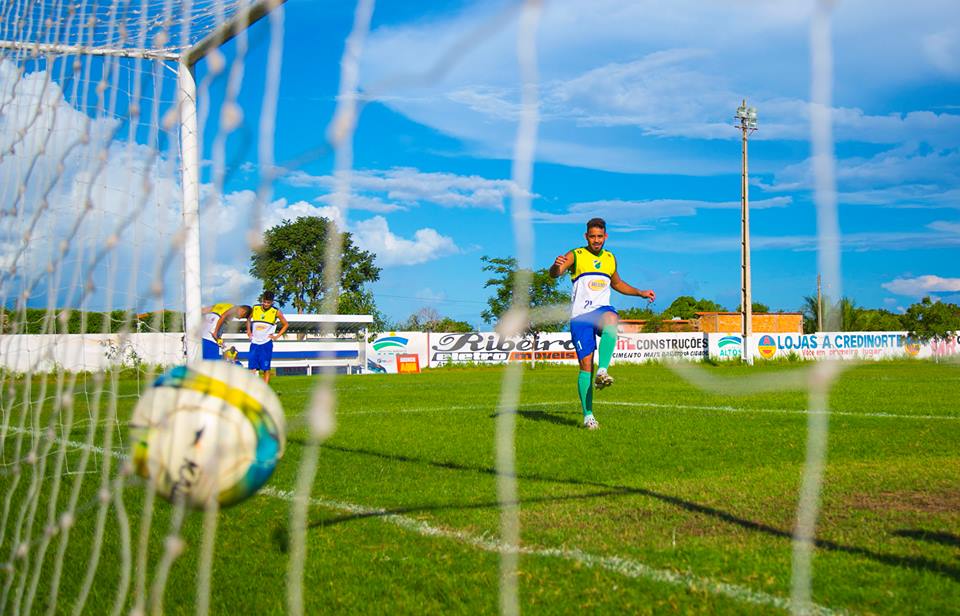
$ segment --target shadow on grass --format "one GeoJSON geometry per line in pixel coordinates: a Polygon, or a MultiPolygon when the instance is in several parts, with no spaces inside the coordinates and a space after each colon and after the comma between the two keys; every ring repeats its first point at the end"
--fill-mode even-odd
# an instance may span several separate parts
{"type": "MultiPolygon", "coordinates": [[[[365,519],[434,511],[483,509],[500,508],[501,502],[495,501],[472,503],[453,503],[418,505],[394,508],[387,510],[379,510],[343,515],[322,516],[309,521],[307,525],[308,529],[324,527],[352,521],[365,519]]],[[[517,505],[523,503],[529,504],[534,503],[584,500],[622,495],[629,492],[622,490],[603,490],[580,494],[545,497],[533,497],[524,499],[519,502],[506,502],[502,504],[517,505]]],[[[288,547],[288,541],[287,526],[275,528],[273,532],[273,541],[281,551],[286,552],[288,547]]]]}
{"type": "MultiPolygon", "coordinates": [[[[534,473],[518,473],[515,478],[522,480],[597,488],[603,491],[597,493],[567,497],[542,498],[542,501],[609,496],[642,496],[651,498],[683,510],[707,516],[744,529],[789,541],[793,541],[792,532],[760,522],[741,517],[724,510],[671,495],[643,488],[570,478],[551,477],[534,473]]],[[[815,539],[815,546],[823,550],[863,557],[885,565],[929,571],[960,582],[960,567],[921,556],[905,556],[881,553],[862,547],[847,545],[829,539],[815,539]]],[[[450,470],[464,471],[496,476],[497,472],[493,467],[471,465],[450,461],[437,461],[365,449],[325,444],[324,449],[350,454],[368,456],[386,460],[417,464],[450,470]]],[[[497,503],[459,504],[413,506],[362,514],[346,516],[337,523],[358,519],[441,509],[464,509],[497,506],[497,503]]],[[[933,535],[955,537],[946,533],[927,533],[926,538],[933,535]]],[[[302,439],[288,439],[289,443],[306,444],[302,439]]],[[[537,502],[534,498],[522,502],[537,502]]]]}
{"type": "MultiPolygon", "coordinates": [[[[518,410],[513,413],[525,419],[550,423],[567,427],[579,428],[581,423],[575,420],[541,410],[518,410]]],[[[495,419],[500,413],[494,413],[488,416],[495,419]]]]}
{"type": "Polygon", "coordinates": [[[917,540],[960,548],[960,536],[945,532],[941,532],[918,529],[901,529],[893,532],[893,536],[908,538],[917,540]]]}

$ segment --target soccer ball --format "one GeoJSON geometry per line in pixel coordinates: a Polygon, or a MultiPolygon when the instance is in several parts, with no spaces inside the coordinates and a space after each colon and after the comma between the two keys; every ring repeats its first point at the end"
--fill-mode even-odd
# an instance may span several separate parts
{"type": "Polygon", "coordinates": [[[223,361],[204,361],[186,366],[177,366],[162,374],[140,398],[130,422],[130,431],[133,442],[132,462],[135,473],[151,482],[158,493],[172,502],[183,502],[194,507],[202,507],[215,498],[223,507],[236,503],[253,494],[269,479],[285,448],[285,422],[281,404],[275,393],[254,373],[223,361]]]}

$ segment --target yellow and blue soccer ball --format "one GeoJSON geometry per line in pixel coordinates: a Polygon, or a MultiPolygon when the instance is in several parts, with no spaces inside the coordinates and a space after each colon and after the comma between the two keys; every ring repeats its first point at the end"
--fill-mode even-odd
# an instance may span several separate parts
{"type": "Polygon", "coordinates": [[[132,459],[134,472],[149,481],[158,493],[172,502],[183,502],[194,507],[203,507],[215,500],[224,507],[241,501],[256,492],[270,477],[285,448],[285,422],[281,403],[272,389],[252,372],[222,361],[203,361],[195,364],[174,367],[162,374],[140,398],[129,424],[133,446],[132,459]]]}

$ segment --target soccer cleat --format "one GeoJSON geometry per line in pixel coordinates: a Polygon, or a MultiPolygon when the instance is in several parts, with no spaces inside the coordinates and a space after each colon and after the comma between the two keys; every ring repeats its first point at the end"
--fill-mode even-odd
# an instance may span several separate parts
{"type": "Polygon", "coordinates": [[[592,414],[591,414],[584,417],[584,428],[591,430],[595,430],[599,429],[599,424],[595,418],[592,414]]]}
{"type": "Polygon", "coordinates": [[[596,375],[595,382],[595,386],[597,390],[603,389],[610,386],[614,383],[614,379],[604,370],[599,370],[596,375]]]}

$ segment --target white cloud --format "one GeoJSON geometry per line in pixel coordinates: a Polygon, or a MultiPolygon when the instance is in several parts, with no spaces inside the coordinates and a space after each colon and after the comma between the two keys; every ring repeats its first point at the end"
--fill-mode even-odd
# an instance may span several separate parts
{"type": "MultiPolygon", "coordinates": [[[[474,175],[462,175],[438,172],[424,172],[408,167],[398,167],[387,170],[360,170],[351,172],[350,177],[351,192],[368,196],[359,198],[351,197],[351,205],[357,200],[363,210],[378,211],[372,208],[380,202],[385,207],[405,207],[421,203],[428,203],[450,208],[475,208],[502,211],[514,185],[511,180],[493,180],[474,175]],[[389,204],[377,196],[376,201],[364,201],[371,193],[384,196],[389,204]]],[[[336,184],[334,175],[314,176],[299,170],[283,176],[283,181],[296,187],[320,187],[333,190],[336,184]]],[[[325,202],[330,202],[331,196],[321,196],[325,202]]]]}
{"type": "Polygon", "coordinates": [[[332,221],[340,228],[344,230],[347,226],[341,211],[337,207],[327,206],[318,206],[302,200],[289,204],[286,199],[281,198],[271,203],[267,210],[263,226],[264,230],[280,224],[285,221],[294,221],[302,217],[321,217],[332,221]]]}
{"type": "Polygon", "coordinates": [[[262,283],[245,271],[241,271],[232,266],[215,263],[205,273],[205,295],[209,298],[231,298],[238,302],[244,299],[248,303],[258,296],[262,283]]]}
{"type": "MultiPolygon", "coordinates": [[[[901,251],[920,249],[960,247],[960,234],[935,228],[935,223],[928,226],[929,231],[874,231],[843,234],[839,241],[841,249],[846,252],[901,251]]],[[[701,234],[675,233],[658,233],[644,236],[641,241],[619,240],[617,246],[636,247],[655,252],[674,253],[698,253],[731,252],[740,250],[740,235],[721,236],[701,234]]],[[[799,252],[818,250],[820,238],[815,235],[795,235],[773,236],[751,235],[751,248],[758,251],[769,250],[785,250],[799,252]]]]}
{"type": "Polygon", "coordinates": [[[423,288],[417,291],[414,296],[418,299],[423,300],[428,303],[441,302],[446,299],[447,295],[445,291],[435,291],[428,287],[427,288],[423,288]]]}
{"type": "MultiPolygon", "coordinates": [[[[349,200],[349,210],[367,211],[379,213],[389,213],[399,211],[405,211],[410,208],[394,203],[388,203],[377,197],[372,197],[360,195],[352,195],[349,200]]],[[[335,195],[331,194],[326,194],[314,199],[315,202],[324,204],[330,206],[335,206],[337,200],[335,195]]]]}
{"type": "MultiPolygon", "coordinates": [[[[960,208],[960,191],[955,187],[960,185],[960,148],[921,153],[914,144],[880,152],[869,158],[855,157],[837,161],[836,172],[840,202],[854,204],[960,208]]],[[[801,162],[786,166],[775,174],[773,184],[756,183],[765,190],[776,191],[810,190],[813,186],[811,158],[801,162]]]]}
{"type": "Polygon", "coordinates": [[[934,275],[922,275],[912,278],[897,278],[892,281],[880,284],[883,288],[895,294],[914,297],[921,297],[933,292],[960,292],[960,278],[945,278],[934,275]]]}
{"type": "Polygon", "coordinates": [[[372,218],[355,224],[351,230],[358,246],[377,255],[377,263],[386,267],[400,265],[415,265],[460,252],[460,250],[451,238],[439,234],[435,229],[423,228],[416,231],[412,240],[400,237],[391,232],[387,220],[379,215],[372,218]]]}
{"type": "Polygon", "coordinates": [[[960,76],[960,30],[954,29],[929,34],[923,38],[922,48],[931,64],[946,75],[954,78],[960,76]]]}
{"type": "MultiPolygon", "coordinates": [[[[730,125],[735,107],[745,94],[760,110],[761,128],[754,139],[809,140],[809,67],[808,26],[814,3],[737,2],[720,4],[694,0],[620,2],[616,0],[556,0],[545,5],[537,37],[541,109],[539,160],[614,171],[699,174],[716,172],[710,153],[688,150],[678,165],[657,165],[657,155],[672,156],[662,137],[735,140],[737,135],[730,125]],[[633,150],[627,158],[601,151],[616,148],[633,150]]],[[[515,20],[491,28],[504,4],[475,2],[439,18],[379,28],[367,40],[361,73],[366,88],[375,93],[379,84],[391,84],[379,101],[415,121],[460,139],[485,156],[510,158],[519,103],[515,20]],[[437,79],[401,79],[396,76],[438,75],[437,79]]],[[[941,27],[960,18],[960,6],[953,0],[936,0],[910,5],[887,3],[880,8],[870,0],[845,0],[832,13],[838,103],[832,114],[836,140],[888,144],[919,140],[940,149],[954,147],[960,126],[960,116],[913,107],[890,111],[882,99],[892,91],[943,78],[958,62],[956,31],[941,27]]]]}
{"type": "Polygon", "coordinates": [[[92,118],[66,100],[60,87],[44,70],[21,75],[15,64],[0,58],[0,98],[3,102],[0,124],[0,206],[5,218],[0,241],[12,249],[5,257],[7,268],[0,281],[0,293],[6,297],[27,292],[35,303],[44,301],[49,293],[57,294],[54,303],[87,301],[87,306],[107,306],[146,309],[157,306],[150,288],[159,281],[164,298],[177,298],[183,286],[172,279],[179,268],[175,238],[182,224],[180,213],[180,189],[168,159],[156,150],[141,144],[123,142],[118,119],[103,117],[92,118]]]}
{"type": "MultiPolygon", "coordinates": [[[[532,215],[533,221],[545,223],[584,223],[592,217],[602,217],[608,224],[622,226],[624,230],[632,231],[651,228],[638,223],[645,221],[695,216],[699,210],[738,209],[742,206],[739,201],[732,202],[717,202],[693,200],[658,199],[643,201],[608,200],[574,203],[569,206],[566,213],[556,214],[535,210],[532,215]]],[[[773,197],[775,198],[751,201],[750,205],[753,210],[788,207],[793,199],[789,197],[773,197]]]]}

